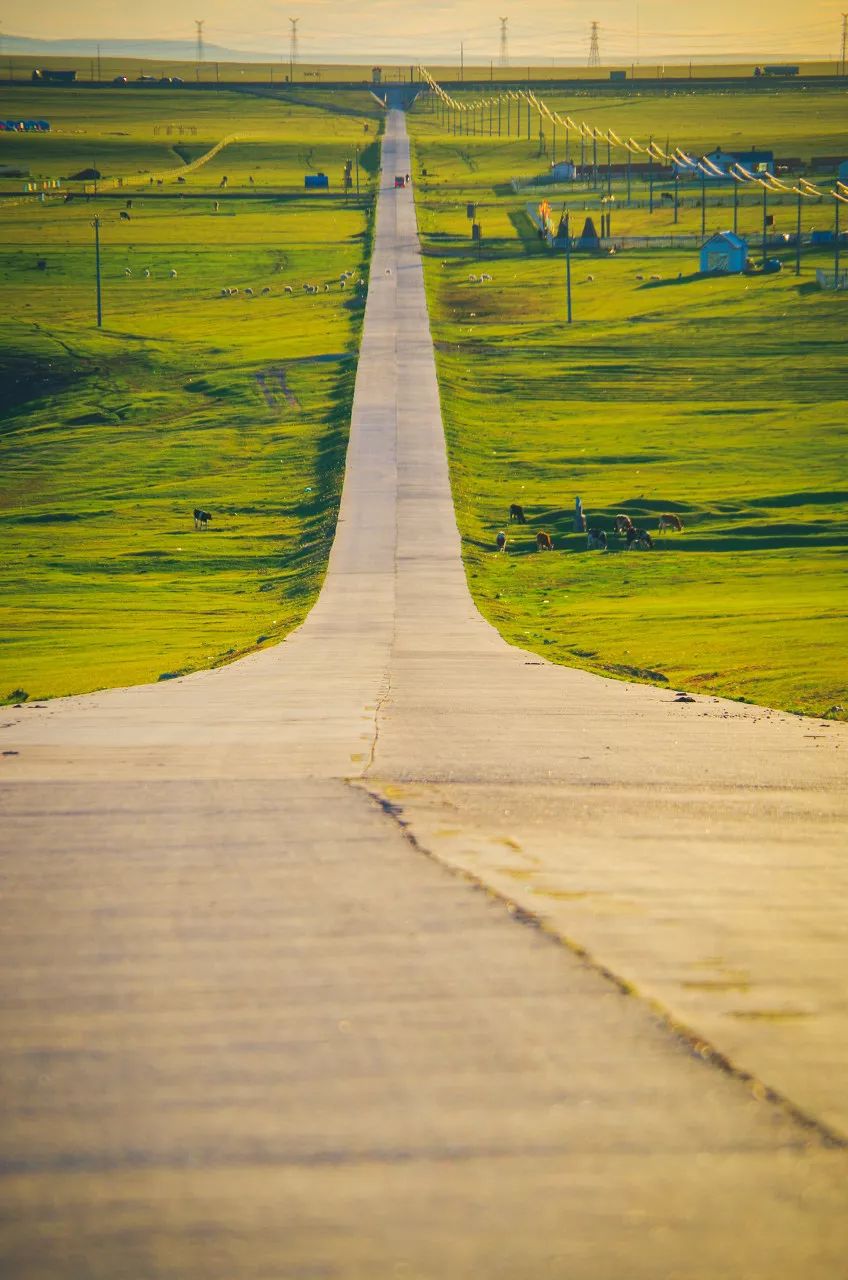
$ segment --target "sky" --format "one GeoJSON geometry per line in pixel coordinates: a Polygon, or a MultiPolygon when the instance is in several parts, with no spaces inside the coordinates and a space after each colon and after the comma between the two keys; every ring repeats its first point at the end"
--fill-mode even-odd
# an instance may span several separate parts
{"type": "Polygon", "coordinates": [[[662,53],[690,56],[750,53],[751,58],[801,56],[837,59],[842,18],[839,1],[811,0],[801,6],[794,0],[713,0],[708,6],[688,0],[596,0],[575,4],[564,0],[535,0],[512,6],[507,0],[433,0],[419,4],[387,0],[288,0],[287,6],[263,0],[157,0],[55,0],[6,0],[2,12],[2,33],[43,38],[157,38],[169,40],[195,37],[194,19],[204,19],[206,41],[235,49],[268,51],[270,57],[289,53],[289,17],[298,17],[301,61],[320,60],[322,54],[338,57],[349,53],[352,61],[396,54],[415,61],[434,61],[446,55],[458,62],[460,41],[469,60],[499,59],[500,17],[508,17],[509,61],[588,59],[590,21],[599,21],[601,58],[604,63],[637,61],[662,53]]]}

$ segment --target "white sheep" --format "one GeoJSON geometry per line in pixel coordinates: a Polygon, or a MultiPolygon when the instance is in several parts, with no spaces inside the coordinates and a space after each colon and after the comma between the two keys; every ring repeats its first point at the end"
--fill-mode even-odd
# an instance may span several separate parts
{"type": "Polygon", "coordinates": [[[490,274],[486,273],[482,273],[480,277],[480,282],[491,282],[493,278],[490,274]]]}
{"type": "Polygon", "coordinates": [[[478,283],[478,277],[473,274],[469,274],[468,279],[468,283],[478,283]]]}
{"type": "Polygon", "coordinates": [[[238,295],[240,288],[234,287],[229,289],[229,293],[230,297],[238,295]]]}

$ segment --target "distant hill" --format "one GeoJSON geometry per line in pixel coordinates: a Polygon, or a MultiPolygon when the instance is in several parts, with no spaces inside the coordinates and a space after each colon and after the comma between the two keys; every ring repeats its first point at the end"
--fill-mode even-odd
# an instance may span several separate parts
{"type": "MultiPolygon", "coordinates": [[[[3,34],[3,51],[7,54],[30,54],[61,57],[94,57],[98,43],[102,58],[133,58],[166,61],[192,62],[195,58],[196,46],[192,40],[159,41],[155,40],[125,39],[101,40],[93,39],[70,39],[48,40],[3,34]]],[[[204,42],[205,60],[209,62],[277,62],[288,54],[270,50],[265,52],[234,50],[204,42]]]]}

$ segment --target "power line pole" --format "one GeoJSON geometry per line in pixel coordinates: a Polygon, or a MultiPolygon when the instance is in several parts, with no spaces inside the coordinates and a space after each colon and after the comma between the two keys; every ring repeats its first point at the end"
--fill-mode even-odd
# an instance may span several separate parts
{"type": "Polygon", "coordinates": [[[95,232],[95,252],[96,288],[97,327],[102,328],[101,272],[100,259],[100,229],[101,223],[100,216],[96,215],[92,220],[92,225],[95,232]]]}
{"type": "Polygon", "coordinates": [[[96,47],[97,59],[96,57],[97,65],[97,76],[98,84],[101,80],[101,47],[99,42],[96,47]]]}
{"type": "Polygon", "coordinates": [[[461,81],[464,81],[464,42],[461,42],[460,47],[460,77],[461,81]]]}
{"type": "Polygon", "coordinates": [[[588,63],[589,68],[600,68],[601,62],[599,48],[599,22],[594,20],[591,24],[590,41],[590,49],[588,63]]]}
{"type": "Polygon", "coordinates": [[[204,60],[203,29],[205,20],[195,20],[196,32],[196,61],[201,64],[204,60]]]}
{"type": "Polygon", "coordinates": [[[848,52],[848,13],[842,12],[842,19],[841,48],[841,73],[843,77],[846,75],[846,55],[848,52]]]}
{"type": "Polygon", "coordinates": [[[290,83],[294,83],[294,68],[298,59],[298,29],[299,18],[290,18],[290,55],[289,59],[290,65],[290,83]]]}
{"type": "Polygon", "coordinates": [[[508,50],[508,17],[500,17],[500,46],[499,65],[505,67],[509,65],[508,50]]]}

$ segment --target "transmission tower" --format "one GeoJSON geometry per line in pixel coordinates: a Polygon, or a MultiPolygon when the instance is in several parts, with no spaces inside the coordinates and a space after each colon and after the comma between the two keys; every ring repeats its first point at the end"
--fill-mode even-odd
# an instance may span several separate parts
{"type": "Polygon", "coordinates": [[[509,66],[508,47],[508,17],[499,17],[500,25],[500,43],[499,64],[504,67],[509,66]]]}
{"type": "Polygon", "coordinates": [[[588,63],[588,67],[600,67],[601,63],[599,47],[599,22],[594,20],[591,24],[590,49],[588,63]]]}
{"type": "Polygon", "coordinates": [[[290,79],[293,80],[293,76],[294,68],[298,60],[298,29],[299,18],[289,18],[291,28],[290,35],[290,79]]]}
{"type": "Polygon", "coordinates": [[[846,76],[846,56],[848,53],[848,13],[842,12],[842,19],[841,48],[841,75],[846,76]]]}
{"type": "Polygon", "coordinates": [[[196,59],[198,63],[202,63],[204,59],[203,28],[205,20],[195,20],[196,32],[196,59]]]}

